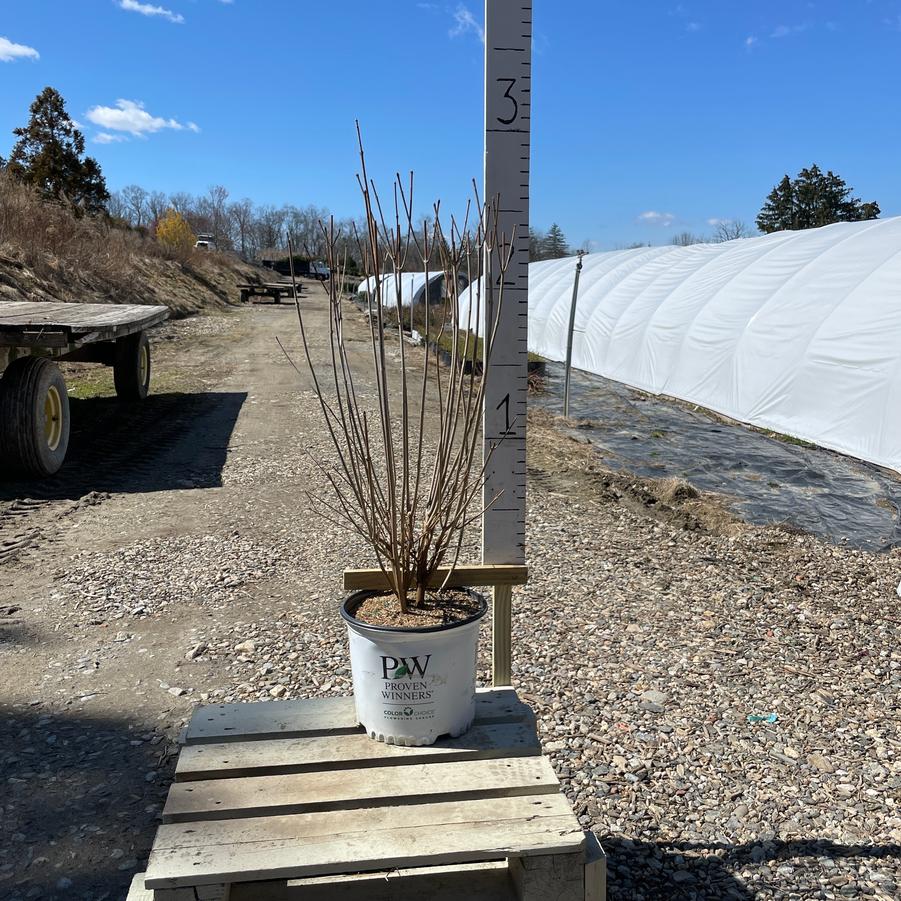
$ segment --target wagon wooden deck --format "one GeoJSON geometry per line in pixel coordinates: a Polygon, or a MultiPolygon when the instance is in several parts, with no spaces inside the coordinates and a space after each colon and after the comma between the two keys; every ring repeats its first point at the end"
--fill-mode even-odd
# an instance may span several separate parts
{"type": "Polygon", "coordinates": [[[169,314],[168,307],[158,306],[13,301],[0,303],[0,348],[40,348],[64,353],[91,343],[114,340],[149,328],[165,320],[169,314]]]}
{"type": "Polygon", "coordinates": [[[417,749],[387,745],[370,740],[357,725],[351,698],[211,706],[194,712],[145,873],[136,875],[127,901],[175,901],[205,899],[236,901],[413,901],[447,901],[464,897],[469,901],[601,901],[604,897],[604,857],[593,835],[585,835],[565,799],[549,762],[541,756],[532,713],[510,688],[479,691],[475,724],[464,736],[417,749]]]}

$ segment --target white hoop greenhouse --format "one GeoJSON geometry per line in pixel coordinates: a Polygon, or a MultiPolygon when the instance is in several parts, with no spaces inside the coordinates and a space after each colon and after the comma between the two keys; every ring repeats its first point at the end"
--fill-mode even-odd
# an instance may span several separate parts
{"type": "MultiPolygon", "coordinates": [[[[645,248],[586,256],[581,277],[573,345],[573,366],[647,391],[689,401],[744,422],[784,433],[901,471],[901,217],[769,235],[726,243],[645,248]]],[[[550,359],[564,360],[576,258],[530,264],[529,350],[550,359]]]]}
{"type": "MultiPolygon", "coordinates": [[[[400,291],[402,307],[409,307],[425,302],[427,295],[429,302],[436,303],[445,297],[445,274],[443,270],[428,273],[428,290],[426,283],[426,273],[421,272],[387,273],[380,277],[382,289],[382,304],[391,308],[396,305],[397,292],[400,291]]],[[[370,276],[359,284],[356,293],[361,295],[370,294],[375,290],[376,276],[370,276]]],[[[460,280],[459,290],[464,290],[468,283],[464,276],[459,276],[460,280]]]]}

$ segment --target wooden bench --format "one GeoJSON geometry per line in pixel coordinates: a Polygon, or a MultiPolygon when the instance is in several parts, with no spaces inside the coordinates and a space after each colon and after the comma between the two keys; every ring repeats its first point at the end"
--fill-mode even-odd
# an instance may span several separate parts
{"type": "Polygon", "coordinates": [[[211,706],[198,709],[191,720],[145,874],[136,875],[127,901],[374,901],[396,899],[491,901],[604,901],[606,860],[593,834],[581,831],[550,764],[541,754],[532,711],[508,688],[478,691],[476,721],[467,734],[426,747],[399,747],[371,741],[357,724],[351,697],[211,706]]]}

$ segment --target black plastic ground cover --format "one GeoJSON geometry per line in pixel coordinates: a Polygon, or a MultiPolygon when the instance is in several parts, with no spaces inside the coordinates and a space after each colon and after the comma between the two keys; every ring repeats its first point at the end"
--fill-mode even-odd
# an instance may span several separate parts
{"type": "MultiPolygon", "coordinates": [[[[760,524],[787,523],[830,541],[871,550],[883,550],[901,544],[901,478],[886,470],[822,448],[801,446],[716,417],[677,402],[648,395],[617,382],[579,371],[572,371],[570,418],[579,421],[570,431],[589,438],[608,466],[644,477],[682,477],[699,489],[719,492],[729,497],[734,510],[748,522],[760,524]]],[[[563,365],[548,362],[544,393],[529,398],[532,403],[553,413],[562,414],[563,365]]]]}

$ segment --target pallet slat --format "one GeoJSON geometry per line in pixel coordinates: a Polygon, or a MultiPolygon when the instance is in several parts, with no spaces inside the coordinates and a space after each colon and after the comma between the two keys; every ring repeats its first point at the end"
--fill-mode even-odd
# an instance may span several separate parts
{"type": "MultiPolygon", "coordinates": [[[[214,743],[230,741],[248,741],[267,738],[310,737],[321,735],[357,734],[362,730],[357,723],[352,696],[304,700],[274,701],[213,705],[199,708],[193,714],[186,733],[185,744],[214,743]]],[[[476,696],[476,725],[533,721],[532,710],[520,701],[513,689],[478,689],[476,696]]]]}
{"type": "Polygon", "coordinates": [[[370,769],[212,780],[177,783],[172,786],[162,816],[163,823],[178,823],[265,816],[332,810],[344,810],[377,806],[431,803],[442,801],[549,794],[559,792],[559,783],[549,762],[542,756],[406,765],[375,770],[370,769]]]}
{"type": "Polygon", "coordinates": [[[145,873],[139,873],[134,876],[130,886],[126,901],[154,901],[154,892],[144,886],[145,873]]]}
{"type": "Polygon", "coordinates": [[[397,766],[402,764],[540,755],[540,747],[533,726],[520,724],[501,724],[488,726],[475,726],[459,739],[441,739],[433,745],[419,748],[401,747],[374,741],[362,733],[346,736],[267,740],[252,742],[187,746],[181,751],[175,774],[175,781],[269,775],[371,767],[397,766]]]}
{"type": "Polygon", "coordinates": [[[408,868],[340,877],[314,877],[305,879],[271,882],[237,883],[231,888],[230,901],[344,901],[396,901],[401,897],[406,901],[459,901],[464,898],[468,901],[518,901],[509,875],[506,861],[474,864],[462,864],[451,867],[408,868]]]}
{"type": "Polygon", "coordinates": [[[164,825],[159,828],[145,878],[145,886],[153,889],[334,874],[401,867],[477,862],[508,857],[576,853],[584,849],[584,836],[564,796],[547,795],[304,814],[289,816],[164,825]]]}

